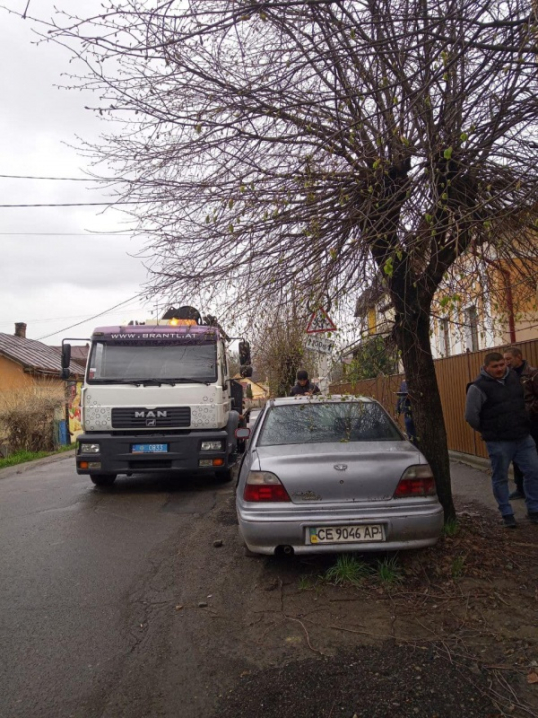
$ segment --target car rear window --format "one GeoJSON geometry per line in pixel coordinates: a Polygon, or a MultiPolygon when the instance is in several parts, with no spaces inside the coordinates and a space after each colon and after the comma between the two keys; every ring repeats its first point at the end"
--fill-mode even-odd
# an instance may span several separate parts
{"type": "Polygon", "coordinates": [[[380,405],[375,403],[349,402],[333,403],[304,403],[293,405],[274,406],[269,410],[263,426],[258,444],[264,446],[289,444],[370,441],[402,441],[402,436],[380,405]]]}

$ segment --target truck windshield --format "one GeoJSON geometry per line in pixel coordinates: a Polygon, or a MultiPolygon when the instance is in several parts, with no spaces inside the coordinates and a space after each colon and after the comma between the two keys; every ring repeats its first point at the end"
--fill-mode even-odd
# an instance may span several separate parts
{"type": "Polygon", "coordinates": [[[138,342],[117,344],[101,342],[95,342],[92,347],[88,368],[88,383],[92,384],[140,382],[184,382],[188,380],[207,382],[215,382],[217,378],[217,355],[215,343],[183,343],[146,345],[138,342]]]}

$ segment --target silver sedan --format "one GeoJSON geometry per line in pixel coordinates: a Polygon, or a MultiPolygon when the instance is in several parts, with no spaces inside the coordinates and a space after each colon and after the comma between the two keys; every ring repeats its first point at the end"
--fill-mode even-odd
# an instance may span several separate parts
{"type": "Polygon", "coordinates": [[[294,554],[352,551],[373,551],[411,549],[434,545],[439,538],[443,524],[443,512],[436,493],[434,476],[426,460],[417,448],[407,441],[393,421],[378,402],[365,398],[315,396],[277,399],[269,402],[256,421],[239,472],[236,502],[240,530],[247,548],[252,552],[262,554],[294,554]]]}

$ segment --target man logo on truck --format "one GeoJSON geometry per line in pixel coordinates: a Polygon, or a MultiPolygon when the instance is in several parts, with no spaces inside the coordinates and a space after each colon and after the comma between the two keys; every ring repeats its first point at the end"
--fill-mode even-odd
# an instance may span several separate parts
{"type": "MultiPolygon", "coordinates": [[[[147,418],[145,419],[154,418],[167,418],[167,411],[160,410],[156,411],[149,410],[147,411],[135,411],[134,414],[135,418],[147,418]]],[[[146,424],[149,425],[147,426],[156,424],[146,424]]]]}

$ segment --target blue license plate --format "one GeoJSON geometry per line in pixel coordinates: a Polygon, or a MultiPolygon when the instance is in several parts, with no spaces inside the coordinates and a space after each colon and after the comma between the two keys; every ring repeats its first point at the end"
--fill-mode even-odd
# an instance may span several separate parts
{"type": "Polygon", "coordinates": [[[168,452],[168,444],[133,444],[131,449],[131,453],[135,454],[158,453],[163,453],[168,452]]]}

